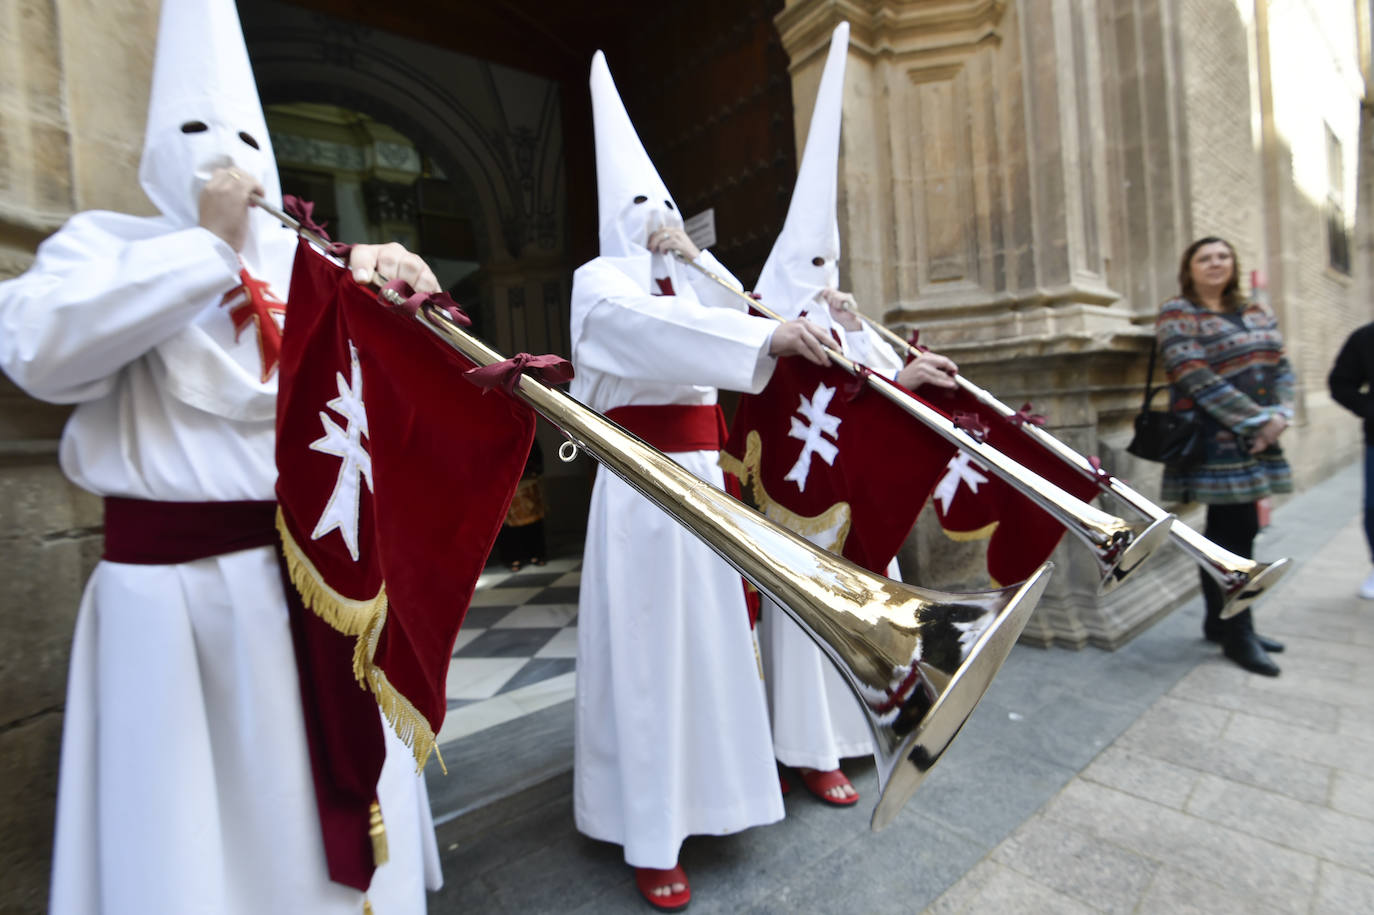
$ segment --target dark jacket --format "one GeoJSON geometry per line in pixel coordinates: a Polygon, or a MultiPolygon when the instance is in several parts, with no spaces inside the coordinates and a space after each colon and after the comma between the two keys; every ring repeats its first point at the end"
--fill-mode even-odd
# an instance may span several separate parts
{"type": "Polygon", "coordinates": [[[1356,329],[1346,341],[1337,357],[1329,376],[1328,382],[1332,396],[1336,401],[1363,419],[1364,436],[1367,445],[1374,445],[1374,322],[1356,329]]]}

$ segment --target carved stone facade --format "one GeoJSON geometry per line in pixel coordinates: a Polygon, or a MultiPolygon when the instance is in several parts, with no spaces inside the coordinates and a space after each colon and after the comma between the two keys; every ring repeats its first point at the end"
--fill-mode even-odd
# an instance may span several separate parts
{"type": "MultiPolygon", "coordinates": [[[[1360,130],[1368,71],[1366,3],[1306,4],[1281,0],[790,0],[776,22],[791,60],[799,139],[803,136],[830,31],[841,19],[852,23],[839,183],[844,277],[870,315],[901,329],[921,328],[921,341],[954,358],[968,376],[1014,405],[1032,399],[1057,436],[1104,463],[1147,495],[1158,492],[1159,469],[1123,454],[1139,399],[1156,306],[1177,290],[1178,259],[1191,238],[1214,233],[1233,240],[1257,296],[1267,295],[1280,316],[1300,383],[1299,422],[1285,440],[1301,487],[1356,456],[1358,428],[1326,394],[1325,374],[1345,334],[1374,315],[1367,287],[1369,252],[1362,240],[1346,274],[1329,266],[1327,213],[1337,210],[1341,230],[1365,239],[1365,198],[1356,196],[1370,165],[1360,130]]],[[[1095,594],[1096,571],[1084,547],[1073,541],[1057,549],[1058,574],[1024,638],[1044,644],[1117,646],[1193,592],[1197,581],[1186,558],[1172,548],[1162,551],[1134,584],[1103,598],[1095,594]]],[[[950,541],[924,516],[906,552],[904,568],[924,584],[979,584],[980,551],[950,541]]],[[[1101,507],[1126,515],[1126,508],[1108,500],[1101,507]]],[[[1187,517],[1200,522],[1197,507],[1181,506],[1187,517]]]]}
{"type": "MultiPolygon", "coordinates": [[[[0,882],[0,912],[44,912],[68,655],[73,625],[84,582],[101,551],[101,502],[67,483],[56,466],[57,441],[69,410],[33,401],[0,375],[0,564],[6,583],[0,656],[0,809],[5,812],[0,844],[8,878],[0,882]]],[[[0,280],[17,275],[31,263],[35,247],[73,212],[96,207],[148,214],[151,210],[134,177],[141,149],[157,13],[156,0],[123,0],[101,4],[23,1],[0,6],[0,280]]]]}

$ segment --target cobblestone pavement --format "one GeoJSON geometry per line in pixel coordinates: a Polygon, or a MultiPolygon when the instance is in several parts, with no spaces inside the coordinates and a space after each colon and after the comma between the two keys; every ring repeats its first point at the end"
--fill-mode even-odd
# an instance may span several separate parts
{"type": "MultiPolygon", "coordinates": [[[[1201,604],[1192,600],[1117,652],[1044,650],[1019,645],[959,738],[888,830],[871,834],[866,822],[878,789],[871,764],[845,765],[863,797],[857,809],[833,811],[796,789],[787,797],[785,821],[730,837],[691,837],[681,853],[694,890],[691,912],[813,913],[1295,913],[1374,913],[1374,604],[1354,595],[1369,566],[1359,522],[1360,469],[1354,465],[1287,502],[1257,546],[1261,558],[1291,555],[1297,566],[1257,612],[1261,631],[1288,643],[1277,680],[1245,674],[1200,638],[1201,604]]],[[[617,847],[585,839],[573,827],[568,766],[552,765],[545,779],[493,804],[451,818],[438,829],[447,886],[431,899],[431,912],[647,912],[617,847]]]]}

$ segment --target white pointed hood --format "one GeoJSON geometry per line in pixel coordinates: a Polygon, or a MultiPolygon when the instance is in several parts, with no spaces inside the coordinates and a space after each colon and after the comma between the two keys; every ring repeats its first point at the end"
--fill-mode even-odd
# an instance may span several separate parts
{"type": "MultiPolygon", "coordinates": [[[[232,0],[163,0],[143,155],[138,176],[144,191],[176,230],[199,224],[199,194],[214,169],[232,165],[260,181],[268,201],[280,206],[281,194],[276,164],[235,6],[232,0]]],[[[277,381],[275,375],[265,381],[255,332],[238,332],[227,310],[212,299],[192,324],[155,347],[154,375],[172,396],[205,412],[239,421],[267,421],[275,414],[277,381]]],[[[255,208],[250,212],[250,232],[238,259],[254,276],[267,281],[278,296],[285,299],[295,247],[294,236],[265,211],[255,208]]]]}
{"type": "Polygon", "coordinates": [[[280,206],[281,191],[269,135],[233,0],[163,0],[142,161],[139,176],[144,191],[161,212],[179,226],[197,225],[199,192],[213,169],[233,165],[261,181],[269,201],[280,206]]]}
{"type": "Polygon", "coordinates": [[[676,289],[682,289],[686,281],[676,260],[651,254],[646,246],[650,231],[663,226],[683,226],[682,216],[638,137],[611,76],[603,53],[598,50],[593,57],[590,80],[594,125],[598,190],[600,255],[611,260],[648,293],[652,277],[668,276],[676,289]]]}
{"type": "MultiPolygon", "coordinates": [[[[782,231],[775,242],[755,288],[764,303],[788,318],[797,317],[824,287],[838,287],[840,244],[837,217],[837,181],[844,75],[849,42],[849,24],[843,21],[835,28],[820,84],[797,180],[782,231]]],[[[812,308],[813,315],[829,315],[824,308],[812,308]]]]}

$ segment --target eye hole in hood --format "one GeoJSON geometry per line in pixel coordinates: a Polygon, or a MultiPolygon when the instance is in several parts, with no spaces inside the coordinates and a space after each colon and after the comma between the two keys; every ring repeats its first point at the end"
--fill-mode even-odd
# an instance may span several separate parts
{"type": "Polygon", "coordinates": [[[241,130],[238,134],[239,139],[247,145],[255,150],[261,149],[260,148],[258,141],[250,134],[241,130]]]}
{"type": "Polygon", "coordinates": [[[180,129],[183,134],[201,133],[208,130],[207,124],[201,121],[193,121],[186,122],[181,125],[180,129]]]}

